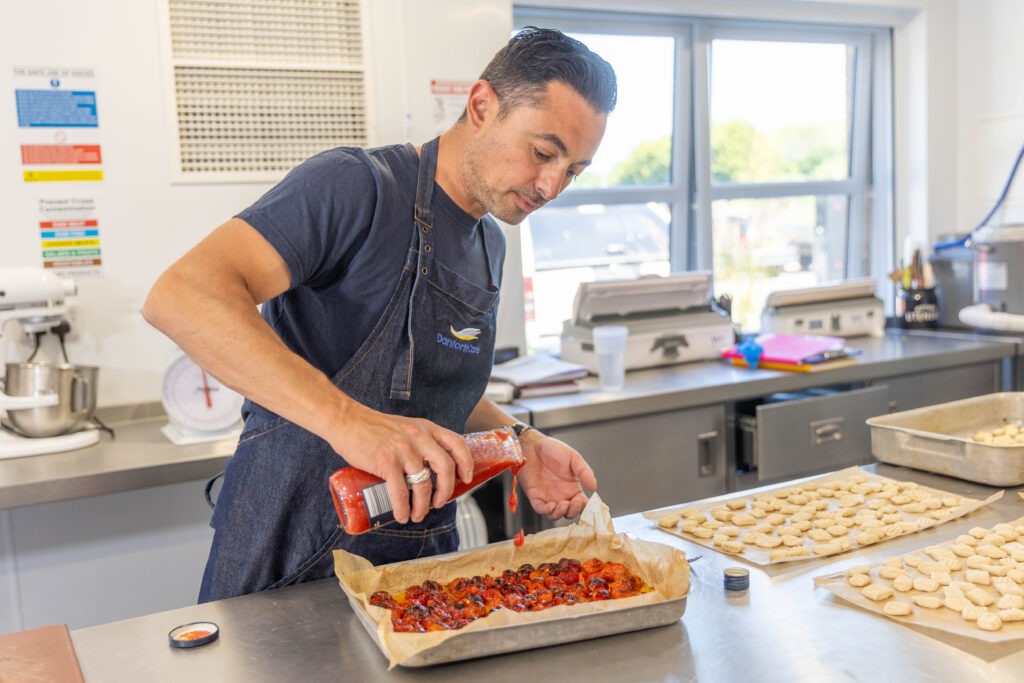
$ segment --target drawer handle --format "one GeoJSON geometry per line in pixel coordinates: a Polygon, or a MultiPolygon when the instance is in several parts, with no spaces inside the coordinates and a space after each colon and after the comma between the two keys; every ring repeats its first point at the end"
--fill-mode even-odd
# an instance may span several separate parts
{"type": "Polygon", "coordinates": [[[819,445],[832,442],[843,440],[843,428],[844,418],[840,417],[815,421],[810,423],[811,431],[811,440],[813,445],[819,445]]]}
{"type": "Polygon", "coordinates": [[[714,443],[720,434],[714,430],[697,435],[699,455],[698,461],[699,467],[699,477],[706,477],[715,475],[715,464],[714,443]]]}

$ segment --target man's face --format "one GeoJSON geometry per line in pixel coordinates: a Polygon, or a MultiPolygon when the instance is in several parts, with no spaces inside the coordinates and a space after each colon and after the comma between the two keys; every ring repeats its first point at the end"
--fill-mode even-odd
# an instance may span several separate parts
{"type": "Polygon", "coordinates": [[[499,119],[497,107],[492,107],[466,146],[461,179],[474,215],[489,213],[507,223],[518,224],[534,211],[553,199],[590,164],[604,134],[608,115],[596,113],[585,100],[570,87],[559,82],[551,82],[539,106],[521,105],[499,119]]]}

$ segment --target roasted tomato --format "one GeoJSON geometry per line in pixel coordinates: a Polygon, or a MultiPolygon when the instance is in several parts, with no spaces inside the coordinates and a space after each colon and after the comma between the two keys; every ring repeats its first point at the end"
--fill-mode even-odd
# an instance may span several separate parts
{"type": "Polygon", "coordinates": [[[516,570],[506,569],[497,577],[489,575],[455,578],[443,585],[431,579],[395,595],[380,590],[369,597],[371,604],[390,610],[394,632],[421,632],[458,629],[501,608],[517,611],[537,611],[558,605],[628,597],[652,590],[641,578],[632,573],[621,563],[606,563],[596,558],[582,562],[569,558],[561,558],[558,563],[545,562],[536,567],[525,563],[516,570]]]}

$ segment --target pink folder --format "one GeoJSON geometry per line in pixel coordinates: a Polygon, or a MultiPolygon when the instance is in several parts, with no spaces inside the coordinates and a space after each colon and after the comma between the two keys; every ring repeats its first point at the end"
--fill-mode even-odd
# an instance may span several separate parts
{"type": "MultiPolygon", "coordinates": [[[[815,358],[830,351],[840,351],[844,348],[845,338],[808,335],[780,334],[769,333],[756,336],[755,341],[762,346],[763,351],[760,360],[764,361],[797,364],[805,363],[807,359],[815,358]]],[[[743,358],[734,345],[721,353],[723,358],[743,358]]]]}

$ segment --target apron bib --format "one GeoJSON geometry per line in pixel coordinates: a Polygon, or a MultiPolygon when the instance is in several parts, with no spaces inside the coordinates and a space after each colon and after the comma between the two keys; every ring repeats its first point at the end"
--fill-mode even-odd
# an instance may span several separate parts
{"type": "MultiPolygon", "coordinates": [[[[216,532],[198,599],[201,603],[333,575],[333,549],[341,548],[380,564],[454,551],[458,544],[454,502],[439,510],[431,510],[423,521],[404,525],[392,524],[354,537],[342,533],[328,488],[328,476],[347,463],[324,440],[282,418],[256,410],[249,417],[234,456],[229,460],[211,523],[216,532]]],[[[384,413],[425,418],[459,433],[484,391],[492,364],[498,287],[493,267],[489,269],[490,287],[481,289],[435,259],[431,205],[438,139],[422,145],[410,245],[393,294],[369,337],[331,380],[351,398],[384,413]]],[[[491,249],[484,229],[484,250],[490,264],[491,249]]]]}

